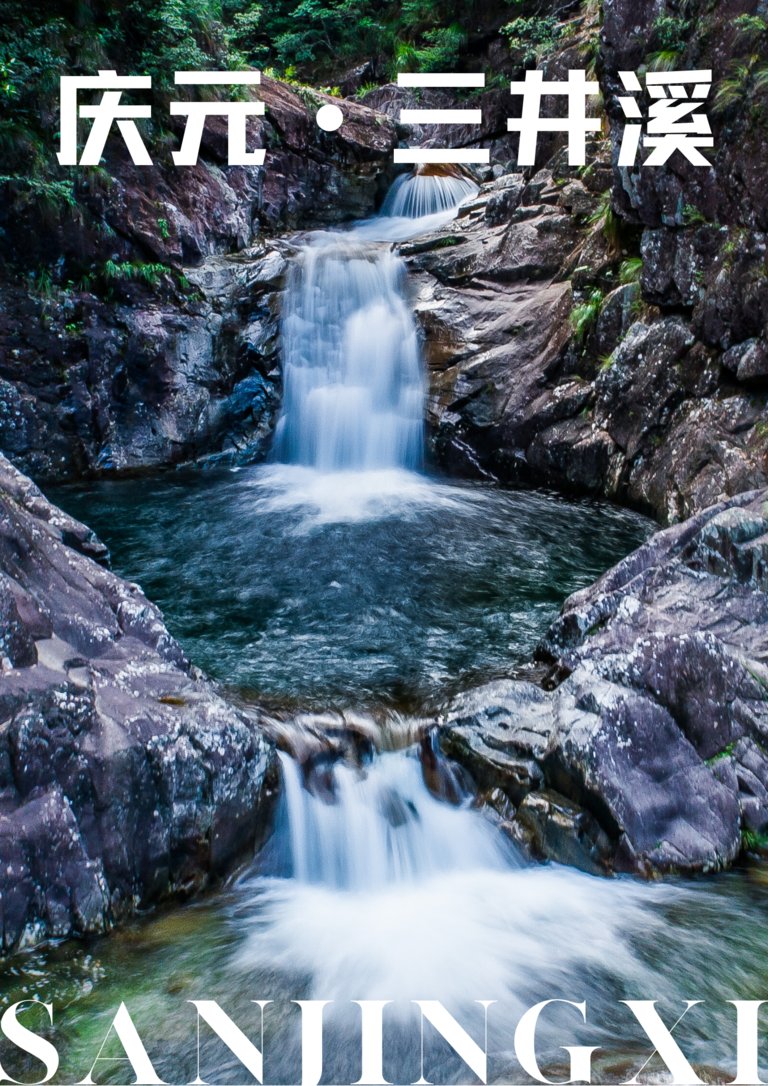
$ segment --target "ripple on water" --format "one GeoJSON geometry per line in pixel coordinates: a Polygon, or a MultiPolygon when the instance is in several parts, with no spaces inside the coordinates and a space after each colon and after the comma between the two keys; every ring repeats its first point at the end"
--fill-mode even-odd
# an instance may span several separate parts
{"type": "Polygon", "coordinates": [[[168,625],[197,664],[226,683],[249,689],[258,697],[315,704],[387,705],[414,709],[470,682],[501,675],[527,659],[567,594],[588,584],[647,537],[651,523],[634,513],[594,502],[568,501],[548,493],[451,484],[402,470],[323,474],[307,468],[271,465],[240,470],[188,473],[148,480],[96,483],[57,492],[57,501],[96,529],[111,549],[115,570],[138,582],[163,611],[168,625]]]}

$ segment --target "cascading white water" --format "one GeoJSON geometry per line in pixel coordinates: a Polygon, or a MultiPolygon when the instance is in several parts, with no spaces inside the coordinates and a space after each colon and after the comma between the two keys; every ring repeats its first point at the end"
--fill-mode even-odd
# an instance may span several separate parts
{"type": "Polygon", "coordinates": [[[422,464],[424,380],[415,321],[405,298],[403,265],[389,249],[360,243],[352,234],[318,236],[304,250],[294,266],[289,282],[283,319],[284,389],[283,407],[276,431],[277,460],[316,468],[321,471],[366,470],[398,467],[414,469],[422,464]]]}
{"type": "Polygon", "coordinates": [[[383,242],[404,239],[420,229],[438,225],[440,215],[451,217],[459,205],[477,186],[464,177],[419,175],[397,179],[388,195],[381,216],[344,233],[314,235],[291,268],[282,322],[284,385],[283,404],[275,435],[275,456],[279,462],[313,468],[321,472],[418,469],[422,463],[425,381],[416,324],[406,294],[403,262],[383,242]]]}
{"type": "Polygon", "coordinates": [[[461,176],[416,173],[402,175],[395,180],[386,198],[381,213],[385,217],[422,218],[456,209],[465,199],[477,193],[479,187],[468,178],[461,176]]]}
{"type": "Polygon", "coordinates": [[[415,749],[380,755],[365,770],[338,762],[330,772],[330,790],[316,796],[304,786],[301,767],[287,755],[281,755],[287,821],[294,878],[301,882],[354,891],[372,890],[428,878],[439,873],[470,869],[503,870],[515,863],[510,850],[503,847],[495,830],[475,810],[439,801],[428,791],[415,749]]]}

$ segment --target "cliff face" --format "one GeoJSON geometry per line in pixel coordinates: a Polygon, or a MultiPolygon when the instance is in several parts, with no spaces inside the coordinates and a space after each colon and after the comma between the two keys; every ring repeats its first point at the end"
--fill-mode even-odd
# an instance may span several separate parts
{"type": "Polygon", "coordinates": [[[221,119],[209,120],[198,166],[136,167],[121,154],[117,138],[105,171],[80,170],[79,205],[46,224],[36,207],[23,214],[0,213],[5,262],[0,271],[0,446],[19,466],[39,479],[61,479],[89,473],[158,467],[221,451],[256,457],[263,448],[281,388],[276,354],[277,288],[285,263],[264,241],[279,232],[328,225],[371,213],[386,185],[396,133],[387,118],[352,101],[345,103],[345,124],[338,134],[324,134],[315,123],[316,108],[332,99],[266,79],[258,91],[268,110],[252,140],[269,148],[265,169],[226,166],[226,132],[221,119]],[[34,270],[54,262],[54,272],[41,278],[34,270]]]}
{"type": "Polygon", "coordinates": [[[458,226],[412,257],[433,375],[431,414],[437,455],[458,470],[483,471],[499,478],[538,480],[614,497],[671,522],[724,497],[765,483],[768,471],[765,418],[768,385],[766,231],[765,91],[758,77],[768,59],[766,24],[759,4],[686,5],[684,16],[672,5],[605,0],[602,22],[576,17],[566,48],[551,55],[544,68],[555,79],[595,54],[609,126],[607,138],[593,141],[584,171],[567,168],[561,148],[539,158],[543,169],[495,178],[458,226]],[[711,168],[692,167],[677,154],[668,166],[619,169],[616,165],[623,120],[617,100],[620,70],[635,70],[649,62],[684,69],[713,68],[715,85],[708,109],[716,143],[711,168]],[[677,36],[674,49],[659,50],[671,34],[677,36]]]}

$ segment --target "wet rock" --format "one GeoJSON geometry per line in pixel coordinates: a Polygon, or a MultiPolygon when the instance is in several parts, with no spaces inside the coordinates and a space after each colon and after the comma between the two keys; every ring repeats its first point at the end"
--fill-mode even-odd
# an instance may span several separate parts
{"type": "Polygon", "coordinates": [[[395,131],[387,117],[354,101],[343,102],[344,123],[338,133],[323,133],[314,120],[318,107],[337,100],[318,92],[301,95],[294,88],[265,77],[258,90],[267,114],[253,123],[248,139],[268,147],[265,167],[228,167],[225,119],[208,119],[198,165],[181,168],[160,161],[153,167],[136,167],[120,151],[119,141],[108,142],[105,168],[111,178],[102,191],[84,184],[78,214],[50,228],[31,212],[12,216],[0,210],[0,227],[9,262],[0,276],[4,304],[0,316],[0,447],[21,468],[39,479],[59,479],[106,472],[134,471],[222,454],[245,461],[264,454],[280,393],[276,325],[286,252],[262,240],[277,231],[327,226],[372,214],[391,177],[395,131]],[[22,253],[30,268],[51,268],[50,296],[40,296],[9,258],[22,253]]]}
{"type": "Polygon", "coordinates": [[[0,576],[4,590],[0,621],[0,880],[3,951],[46,938],[104,931],[136,910],[201,889],[251,854],[268,832],[274,756],[258,719],[231,708],[188,662],[162,622],[162,616],[140,591],[92,560],[105,552],[88,530],[49,504],[33,485],[0,456],[0,576]]]}
{"type": "Polygon", "coordinates": [[[572,866],[591,874],[610,874],[613,849],[609,838],[590,814],[554,791],[544,789],[527,795],[520,805],[508,831],[512,839],[535,859],[547,859],[572,866]]]}
{"type": "Polygon", "coordinates": [[[611,845],[600,838],[599,866],[645,874],[718,870],[731,864],[741,850],[743,832],[761,833],[768,817],[768,490],[743,494],[657,534],[593,585],[570,598],[538,648],[537,657],[552,664],[552,692],[521,682],[496,683],[470,692],[447,709],[441,737],[445,751],[468,768],[481,787],[500,789],[516,807],[517,839],[546,856],[561,854],[545,849],[548,801],[535,798],[549,788],[589,814],[611,845]],[[534,765],[521,787],[520,760],[534,765]]]}

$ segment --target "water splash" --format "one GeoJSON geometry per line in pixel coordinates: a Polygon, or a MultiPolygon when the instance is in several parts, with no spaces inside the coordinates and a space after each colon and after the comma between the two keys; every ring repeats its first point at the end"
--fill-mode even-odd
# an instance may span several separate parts
{"type": "Polygon", "coordinates": [[[478,193],[478,186],[467,177],[456,175],[416,173],[402,175],[395,180],[386,198],[381,211],[382,216],[416,219],[456,210],[465,199],[478,193]]]}
{"type": "Polygon", "coordinates": [[[420,762],[413,749],[380,755],[364,769],[341,762],[314,770],[309,776],[288,755],[281,755],[289,845],[294,878],[302,883],[321,885],[339,890],[371,892],[397,884],[411,883],[448,871],[473,869],[506,870],[517,861],[498,833],[480,814],[464,805],[456,806],[437,800],[427,788],[420,762]]]}

